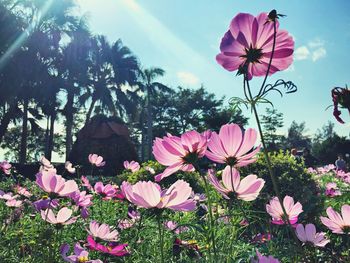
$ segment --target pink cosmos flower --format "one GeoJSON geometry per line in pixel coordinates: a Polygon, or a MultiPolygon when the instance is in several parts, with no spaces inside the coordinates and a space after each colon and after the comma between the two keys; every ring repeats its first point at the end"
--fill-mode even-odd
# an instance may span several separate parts
{"type": "Polygon", "coordinates": [[[341,209],[341,215],[337,212],[331,207],[328,207],[326,211],[328,218],[326,217],[321,216],[320,218],[323,224],[330,229],[334,233],[338,234],[342,234],[347,233],[345,234],[350,234],[350,205],[343,205],[341,209]]]}
{"type": "Polygon", "coordinates": [[[103,157],[96,154],[89,154],[88,158],[90,163],[93,165],[95,165],[97,167],[103,167],[105,165],[105,161],[103,161],[103,157]]]}
{"type": "Polygon", "coordinates": [[[340,190],[338,188],[336,183],[332,182],[326,184],[326,189],[325,194],[330,197],[340,196],[341,194],[340,190]]]}
{"type": "Polygon", "coordinates": [[[97,182],[94,187],[95,192],[103,197],[104,200],[108,200],[112,199],[115,195],[117,191],[111,184],[107,184],[104,186],[102,182],[97,182]]]}
{"type": "Polygon", "coordinates": [[[119,244],[115,242],[111,242],[106,246],[96,242],[93,238],[93,237],[89,235],[87,238],[88,245],[89,249],[99,251],[103,253],[109,254],[115,256],[124,256],[129,255],[129,253],[126,248],[127,248],[128,244],[119,244]]]}
{"type": "MultiPolygon", "coordinates": [[[[265,76],[267,72],[268,66],[272,53],[274,33],[274,27],[273,23],[266,23],[268,20],[268,13],[262,13],[255,17],[252,14],[240,13],[235,16],[231,22],[229,29],[225,34],[221,41],[220,48],[221,53],[216,56],[217,62],[229,71],[235,71],[243,68],[246,69],[248,80],[252,79],[253,76],[265,76]]],[[[279,23],[276,19],[276,43],[271,66],[269,71],[269,75],[287,69],[291,64],[293,60],[294,41],[287,31],[279,29],[279,23]]]]}
{"type": "Polygon", "coordinates": [[[299,240],[304,243],[310,243],[314,246],[323,247],[328,243],[331,241],[327,239],[326,240],[325,233],[321,232],[320,233],[316,233],[316,228],[314,224],[307,224],[304,229],[304,227],[302,224],[298,224],[296,228],[296,234],[299,240]]]}
{"type": "Polygon", "coordinates": [[[124,161],[124,163],[123,164],[125,169],[129,170],[134,173],[135,172],[139,170],[140,168],[140,164],[138,162],[134,161],[124,161]]]}
{"type": "Polygon", "coordinates": [[[74,180],[70,180],[66,181],[61,175],[57,175],[55,172],[51,171],[47,172],[42,172],[37,174],[36,177],[36,182],[40,188],[41,188],[45,191],[50,194],[56,194],[60,196],[68,196],[78,190],[78,186],[74,180]]]}
{"type": "Polygon", "coordinates": [[[140,207],[147,208],[157,208],[161,209],[166,208],[179,211],[190,211],[195,209],[196,205],[195,200],[189,198],[191,194],[192,189],[189,184],[182,180],[178,180],[167,189],[162,191],[159,185],[150,181],[146,182],[142,181],[139,182],[134,185],[128,184],[130,183],[124,181],[122,184],[122,190],[129,201],[140,207]]]}
{"type": "Polygon", "coordinates": [[[40,160],[39,160],[41,165],[39,169],[39,172],[52,172],[56,173],[57,171],[48,159],[47,159],[43,156],[41,156],[40,160]]]}
{"type": "Polygon", "coordinates": [[[41,211],[41,215],[42,219],[52,224],[68,225],[74,223],[77,219],[77,217],[73,217],[71,218],[73,212],[72,210],[67,208],[68,207],[63,207],[63,208],[59,210],[56,217],[54,213],[51,209],[41,211]]]}
{"type": "Polygon", "coordinates": [[[21,200],[11,199],[5,202],[6,206],[11,207],[20,207],[22,205],[22,201],[21,200]]]}
{"type": "Polygon", "coordinates": [[[63,244],[60,249],[60,253],[64,261],[72,263],[104,263],[100,260],[89,260],[89,253],[81,247],[79,243],[76,243],[74,247],[74,254],[69,256],[67,256],[68,251],[69,253],[70,247],[68,244],[63,244]]]}
{"type": "Polygon", "coordinates": [[[107,241],[117,241],[119,237],[119,234],[117,230],[113,230],[109,225],[105,224],[100,224],[95,221],[91,221],[89,225],[89,229],[88,232],[91,236],[107,241]]]}
{"type": "Polygon", "coordinates": [[[74,174],[76,172],[76,168],[74,168],[71,162],[67,161],[66,160],[65,167],[65,168],[69,173],[74,174]]]}
{"type": "Polygon", "coordinates": [[[280,263],[280,261],[272,256],[264,256],[260,253],[258,252],[260,251],[256,250],[257,260],[253,259],[250,261],[253,263],[280,263]]]}
{"type": "Polygon", "coordinates": [[[128,219],[123,219],[119,220],[118,224],[118,228],[122,230],[130,228],[133,226],[134,226],[135,222],[134,220],[127,218],[128,219]]]}
{"type": "Polygon", "coordinates": [[[6,193],[1,190],[0,191],[0,199],[3,199],[7,201],[10,200],[16,199],[18,196],[19,195],[13,195],[13,193],[11,192],[6,193]]]}
{"type": "Polygon", "coordinates": [[[170,135],[168,135],[162,138],[164,139],[156,138],[153,145],[153,153],[157,161],[161,164],[167,167],[164,172],[155,176],[155,180],[159,182],[164,178],[169,176],[174,173],[180,170],[185,171],[194,171],[193,163],[199,158],[202,158],[205,154],[207,146],[207,139],[202,135],[196,131],[188,131],[179,137],[170,135]]]}
{"type": "Polygon", "coordinates": [[[189,231],[189,228],[186,226],[178,226],[178,224],[176,222],[172,221],[166,221],[165,223],[164,221],[164,226],[168,229],[172,231],[174,231],[174,233],[178,234],[189,231]]]}
{"type": "Polygon", "coordinates": [[[89,211],[87,207],[82,207],[81,210],[80,214],[83,219],[86,219],[90,216],[89,211]]]}
{"type": "Polygon", "coordinates": [[[23,196],[28,198],[32,196],[32,194],[24,187],[19,186],[21,185],[16,185],[15,190],[17,193],[23,196]]]}
{"type": "Polygon", "coordinates": [[[92,196],[91,194],[87,194],[86,191],[84,191],[80,192],[79,190],[70,195],[70,196],[74,202],[75,202],[77,206],[82,207],[87,207],[92,205],[92,200],[91,202],[92,196]]]}
{"type": "MultiPolygon", "coordinates": [[[[266,205],[266,209],[269,214],[271,215],[272,219],[272,223],[280,225],[285,224],[287,219],[283,218],[284,216],[283,212],[282,207],[277,197],[275,197],[270,200],[270,203],[266,205]]],[[[295,224],[298,220],[298,216],[302,211],[303,213],[302,206],[299,202],[298,202],[294,204],[294,200],[293,198],[289,196],[285,196],[283,201],[283,205],[286,211],[290,224],[295,224]]]]}
{"type": "Polygon", "coordinates": [[[9,192],[10,193],[6,193],[0,190],[0,199],[2,199],[6,200],[5,205],[9,207],[20,207],[22,205],[22,201],[21,200],[17,200],[18,195],[13,195],[13,193],[9,192]]]}
{"type": "Polygon", "coordinates": [[[12,166],[10,163],[5,160],[1,162],[0,163],[0,170],[2,170],[6,175],[10,175],[11,171],[10,173],[10,170],[12,166]]]}
{"type": "Polygon", "coordinates": [[[128,217],[133,220],[135,220],[135,221],[140,219],[141,217],[140,213],[138,211],[134,210],[130,207],[128,209],[128,217]]]}
{"type": "Polygon", "coordinates": [[[42,210],[44,210],[49,209],[47,208],[53,209],[58,207],[59,203],[57,199],[52,199],[46,198],[48,199],[41,199],[34,202],[33,203],[34,208],[39,212],[42,210]]]}
{"type": "Polygon", "coordinates": [[[241,167],[245,166],[256,161],[256,155],[260,150],[260,145],[256,149],[252,150],[257,138],[257,134],[256,130],[249,128],[243,133],[240,127],[236,124],[225,124],[220,129],[219,134],[212,132],[210,139],[208,143],[208,149],[206,152],[206,156],[211,160],[218,163],[226,164],[230,166],[241,167]]]}
{"type": "Polygon", "coordinates": [[[225,166],[227,167],[223,170],[222,177],[222,182],[219,182],[218,179],[213,170],[208,170],[208,178],[209,182],[213,185],[216,190],[222,194],[224,198],[229,199],[233,197],[231,194],[234,194],[235,197],[244,201],[251,201],[255,200],[258,196],[265,183],[263,179],[259,178],[255,175],[251,174],[241,180],[239,172],[234,168],[229,166],[225,166]]]}
{"type": "Polygon", "coordinates": [[[82,186],[85,186],[88,190],[92,190],[93,189],[90,183],[88,178],[85,176],[81,176],[82,186]]]}

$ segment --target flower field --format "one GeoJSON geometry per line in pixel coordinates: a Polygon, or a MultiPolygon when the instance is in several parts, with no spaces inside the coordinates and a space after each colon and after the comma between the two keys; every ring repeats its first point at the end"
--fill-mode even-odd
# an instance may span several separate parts
{"type": "MultiPolygon", "coordinates": [[[[33,81],[34,95],[25,97],[22,89],[2,92],[10,95],[0,101],[0,144],[7,131],[5,146],[18,162],[0,161],[0,262],[46,263],[67,262],[75,263],[144,262],[228,262],[274,263],[281,262],[350,262],[350,177],[346,161],[349,157],[346,138],[337,137],[331,124],[313,141],[314,149],[323,159],[318,161],[310,152],[311,139],[302,135],[306,123],[288,130],[289,135],[295,133],[299,134],[298,148],[303,148],[303,155],[294,146],[295,142],[277,134],[281,115],[274,110],[268,110],[269,116],[261,116],[258,110],[261,105],[273,105],[269,94],[291,94],[298,90],[292,81],[277,80],[273,83],[267,83],[271,75],[291,68],[295,49],[293,35],[283,28],[284,15],[274,10],[257,14],[239,13],[233,17],[221,39],[216,61],[220,69],[233,73],[242,80],[242,97],[231,97],[227,111],[216,112],[223,104],[224,97],[217,101],[208,99],[211,95],[201,87],[198,94],[180,87],[178,94],[154,79],[165,74],[161,68],[142,69],[130,51],[120,40],[110,45],[104,36],[91,37],[90,33],[74,15],[60,20],[51,9],[51,18],[36,26],[40,36],[46,35],[50,48],[31,52],[40,69],[47,65],[48,82],[59,89],[51,94],[42,92],[41,85],[46,88],[43,80],[33,81]],[[66,163],[53,163],[53,152],[62,153],[61,135],[54,132],[55,121],[64,117],[66,163]],[[185,102],[193,108],[205,97],[203,108],[213,110],[202,114],[196,113],[187,118],[194,123],[190,128],[183,126],[187,109],[180,111],[185,102]],[[40,168],[28,176],[20,173],[18,167],[25,167],[27,158],[33,159],[40,168]],[[324,149],[330,149],[338,154],[335,165],[318,165],[325,162],[324,149]],[[248,121],[243,117],[241,108],[245,108],[254,119],[257,128],[247,127],[248,121]],[[21,141],[16,144],[16,127],[7,132],[9,125],[15,125],[21,117],[21,141]],[[35,149],[28,153],[29,148],[38,148],[37,138],[45,137],[45,155],[35,149]],[[39,124],[43,116],[47,117],[45,134],[39,124]],[[86,110],[85,126],[79,130],[82,113],[86,110]],[[156,105],[169,97],[176,102],[167,101],[157,109],[156,105]],[[178,114],[183,118],[178,123],[172,122],[178,114]],[[262,86],[255,86],[260,76],[262,86]],[[15,155],[10,149],[18,149],[15,155]],[[69,59],[72,53],[75,61],[69,59]]],[[[331,92],[333,115],[340,124],[346,123],[340,109],[350,109],[349,88],[334,87],[331,92]]],[[[0,6],[12,21],[25,21],[27,6],[9,1],[0,6]]],[[[1,81],[18,63],[13,58],[4,74],[0,71],[1,81]]],[[[23,88],[32,82],[30,77],[16,86],[23,88]]],[[[43,9],[33,13],[39,21],[43,9]]],[[[18,52],[27,52],[31,48],[21,47],[18,52]]],[[[36,19],[32,19],[28,28],[34,27],[36,19]]],[[[140,12],[135,2],[133,12],[140,12]]],[[[19,23],[16,28],[24,28],[19,23]]]]}

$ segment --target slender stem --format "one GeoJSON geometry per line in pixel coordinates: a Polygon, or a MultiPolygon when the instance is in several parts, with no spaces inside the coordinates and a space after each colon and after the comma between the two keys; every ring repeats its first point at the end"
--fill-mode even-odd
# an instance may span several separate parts
{"type": "Polygon", "coordinates": [[[273,56],[274,56],[276,41],[277,30],[276,27],[276,21],[273,22],[274,30],[273,44],[270,58],[267,70],[265,77],[262,83],[261,87],[257,96],[260,97],[262,94],[267,78],[269,74],[272,63],[273,56]]]}
{"type": "MultiPolygon", "coordinates": [[[[233,168],[234,167],[230,166],[230,177],[232,192],[236,191],[234,189],[233,177],[233,173],[232,172],[233,168]]],[[[237,203],[240,210],[242,211],[244,219],[248,222],[249,222],[245,212],[242,206],[241,205],[239,200],[237,200],[237,203]]]]}
{"type": "Polygon", "coordinates": [[[246,77],[245,77],[248,93],[250,97],[251,101],[251,105],[257,124],[263,148],[263,151],[268,168],[274,191],[281,205],[284,217],[284,219],[283,219],[288,225],[297,244],[300,245],[300,243],[290,223],[288,215],[283,204],[283,200],[281,196],[276,178],[274,174],[271,162],[266,145],[265,140],[262,129],[258,114],[255,103],[253,100],[252,94],[250,89],[249,82],[246,77]]]}
{"type": "Polygon", "coordinates": [[[209,218],[209,224],[210,228],[209,231],[212,245],[214,256],[216,259],[217,257],[216,247],[215,234],[214,223],[212,211],[212,204],[210,196],[209,187],[208,183],[203,175],[201,175],[205,185],[205,189],[207,197],[208,203],[207,201],[208,206],[209,218]]]}
{"type": "Polygon", "coordinates": [[[160,249],[161,261],[159,262],[164,263],[164,255],[163,246],[164,248],[163,236],[162,225],[161,218],[159,215],[157,219],[158,221],[158,229],[159,239],[160,249]]]}

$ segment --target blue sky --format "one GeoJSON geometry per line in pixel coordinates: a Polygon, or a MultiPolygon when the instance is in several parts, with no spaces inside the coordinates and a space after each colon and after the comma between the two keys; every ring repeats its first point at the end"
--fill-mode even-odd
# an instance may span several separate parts
{"type": "MultiPolygon", "coordinates": [[[[288,30],[295,40],[295,51],[294,62],[288,71],[277,73],[270,79],[270,83],[278,79],[291,80],[298,86],[298,92],[281,98],[276,95],[270,97],[278,111],[283,112],[285,119],[285,126],[280,132],[285,132],[293,120],[300,122],[305,121],[310,134],[314,132],[329,120],[334,122],[331,109],[325,110],[331,103],[330,91],[333,86],[343,86],[349,82],[349,70],[350,52],[348,52],[350,39],[350,17],[347,12],[350,8],[350,1],[343,0],[275,1],[249,1],[175,0],[171,1],[157,0],[78,0],[82,12],[89,12],[89,21],[92,32],[106,35],[111,42],[120,38],[138,56],[144,67],[157,66],[166,70],[167,74],[162,80],[165,84],[175,87],[179,85],[186,87],[198,88],[202,82],[205,87],[219,97],[224,96],[228,99],[233,96],[243,97],[241,77],[235,77],[235,74],[226,71],[216,63],[215,57],[219,50],[219,43],[222,36],[227,29],[232,18],[239,12],[247,12],[254,15],[274,9],[288,16],[280,20],[280,28],[288,30]]],[[[341,135],[349,135],[350,125],[342,125],[335,122],[336,132],[341,135]]],[[[257,90],[263,78],[256,78],[251,85],[257,90]]],[[[344,110],[342,117],[350,124],[350,118],[344,110]]],[[[255,126],[252,115],[251,126],[255,126]]],[[[264,108],[260,107],[260,112],[264,113],[264,108]]]]}

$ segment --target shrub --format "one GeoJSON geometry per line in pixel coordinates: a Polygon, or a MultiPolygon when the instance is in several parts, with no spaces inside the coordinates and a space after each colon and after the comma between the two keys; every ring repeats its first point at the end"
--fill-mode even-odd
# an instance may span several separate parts
{"type": "MultiPolygon", "coordinates": [[[[303,164],[296,161],[288,152],[284,154],[281,150],[280,152],[270,153],[272,165],[282,197],[286,195],[292,196],[295,200],[300,202],[303,206],[304,211],[301,215],[304,219],[311,220],[315,218],[322,210],[324,201],[323,197],[319,194],[319,189],[317,185],[305,168],[303,164]]],[[[261,153],[258,158],[257,162],[241,169],[243,175],[255,174],[264,179],[266,182],[262,192],[260,202],[256,202],[255,204],[260,209],[265,210],[265,204],[275,195],[266,160],[262,153],[261,153]]]]}

